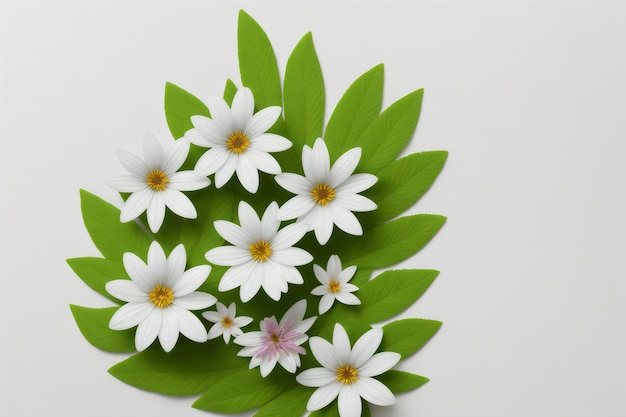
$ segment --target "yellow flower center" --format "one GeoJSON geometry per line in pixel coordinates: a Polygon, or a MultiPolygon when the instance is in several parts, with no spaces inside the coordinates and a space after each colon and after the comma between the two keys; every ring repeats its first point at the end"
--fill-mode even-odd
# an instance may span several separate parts
{"type": "Polygon", "coordinates": [[[250,254],[255,261],[263,262],[267,261],[270,257],[272,253],[270,242],[262,240],[257,242],[250,245],[249,248],[250,254]]]}
{"type": "Polygon", "coordinates": [[[316,203],[321,205],[325,205],[332,201],[335,195],[335,190],[327,184],[319,184],[311,190],[311,195],[313,199],[316,203]]]}
{"type": "Polygon", "coordinates": [[[276,344],[280,343],[280,336],[276,334],[272,334],[269,339],[270,339],[270,341],[276,344]]]}
{"type": "Polygon", "coordinates": [[[358,381],[358,369],[355,368],[349,365],[344,365],[336,370],[337,376],[337,381],[344,384],[349,385],[354,383],[358,381]]]}
{"type": "Polygon", "coordinates": [[[249,137],[245,134],[239,131],[237,131],[230,135],[226,142],[227,147],[229,151],[236,154],[240,154],[246,151],[250,143],[249,137]]]}
{"type": "Polygon", "coordinates": [[[169,287],[162,285],[156,285],[153,290],[149,294],[149,300],[159,308],[163,308],[167,307],[172,303],[174,299],[174,295],[173,291],[169,287]]]}
{"type": "Polygon", "coordinates": [[[224,328],[230,328],[233,324],[233,320],[228,316],[227,316],[223,318],[221,325],[224,328]]]}
{"type": "Polygon", "coordinates": [[[335,293],[340,291],[340,282],[333,280],[331,280],[328,285],[329,285],[329,290],[331,293],[335,293]]]}
{"type": "Polygon", "coordinates": [[[146,175],[146,182],[149,188],[155,191],[163,191],[167,185],[170,181],[166,174],[162,170],[158,169],[153,171],[152,171],[146,175]]]}

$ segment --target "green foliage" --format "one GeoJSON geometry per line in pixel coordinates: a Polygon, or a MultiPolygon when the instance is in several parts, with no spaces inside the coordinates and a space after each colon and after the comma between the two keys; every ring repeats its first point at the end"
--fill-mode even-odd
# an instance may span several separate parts
{"type": "Polygon", "coordinates": [[[165,100],[164,104],[166,117],[169,128],[174,138],[179,138],[183,136],[187,130],[194,128],[189,117],[196,115],[210,116],[207,106],[195,96],[174,84],[167,82],[165,89],[165,100]]]}
{"type": "Polygon", "coordinates": [[[78,326],[85,339],[94,346],[102,350],[110,352],[135,352],[134,335],[134,329],[119,331],[111,330],[108,325],[112,316],[119,307],[99,308],[91,308],[73,305],[70,305],[71,311],[78,326]]]}
{"type": "Polygon", "coordinates": [[[232,104],[232,102],[237,91],[237,87],[236,86],[232,80],[228,79],[225,86],[223,97],[226,102],[230,107],[232,104]]]}
{"type": "Polygon", "coordinates": [[[295,387],[281,394],[261,407],[259,411],[253,415],[256,417],[274,417],[278,416],[283,417],[301,417],[306,410],[306,405],[309,398],[314,391],[310,388],[306,388],[301,386],[295,386],[295,387]]]}
{"type": "Polygon", "coordinates": [[[406,392],[416,389],[425,384],[430,379],[414,374],[397,370],[391,370],[375,378],[391,389],[390,390],[395,394],[406,392]]]}
{"type": "Polygon", "coordinates": [[[423,347],[437,332],[443,323],[438,321],[412,318],[395,321],[383,326],[384,336],[380,349],[384,351],[391,351],[396,352],[402,355],[403,359],[415,353],[423,347]]]}
{"type": "Polygon", "coordinates": [[[105,288],[106,283],[115,279],[129,279],[122,263],[118,261],[112,261],[107,259],[94,257],[77,258],[67,259],[67,263],[72,269],[90,288],[113,301],[119,301],[107,292],[105,288]]]}

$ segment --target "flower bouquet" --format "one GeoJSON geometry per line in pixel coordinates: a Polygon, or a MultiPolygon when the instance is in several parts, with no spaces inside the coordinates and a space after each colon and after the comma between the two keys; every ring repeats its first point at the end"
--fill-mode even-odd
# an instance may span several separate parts
{"type": "Polygon", "coordinates": [[[87,285],[116,304],[110,308],[70,307],[81,332],[92,345],[105,351],[134,353],[108,370],[113,376],[135,387],[169,395],[198,395],[193,408],[227,414],[257,410],[254,416],[300,417],[308,410],[313,417],[328,416],[354,417],[371,415],[368,404],[392,405],[396,394],[413,390],[428,381],[425,377],[394,369],[398,362],[419,350],[437,331],[442,323],[413,317],[384,323],[415,303],[437,276],[437,270],[384,270],[418,252],[438,232],[446,218],[422,214],[399,217],[427,191],[443,167],[448,153],[441,151],[416,153],[396,159],[413,135],[420,114],[422,90],[412,92],[382,111],[383,65],[376,66],[357,79],[344,94],[324,127],[325,87],[311,35],[306,34],[291,53],[281,82],[273,49],[263,29],[243,10],[239,15],[238,41],[241,87],[228,80],[222,97],[211,96],[206,104],[180,87],[167,83],[165,93],[165,113],[173,139],[158,139],[147,133],[142,156],[119,151],[119,161],[127,172],[108,181],[125,199],[121,210],[81,189],[81,211],[89,235],[103,257],[69,258],[68,264],[87,285]]]}

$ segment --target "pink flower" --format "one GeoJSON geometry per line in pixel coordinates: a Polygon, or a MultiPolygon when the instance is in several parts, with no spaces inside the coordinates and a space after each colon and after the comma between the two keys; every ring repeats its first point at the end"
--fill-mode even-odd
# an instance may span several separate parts
{"type": "Polygon", "coordinates": [[[313,324],[317,317],[313,317],[303,320],[306,309],[306,300],[301,300],[290,308],[279,322],[274,316],[263,319],[260,323],[261,331],[249,332],[235,338],[234,343],[244,346],[237,355],[252,358],[249,367],[250,369],[260,365],[261,374],[264,378],[272,371],[277,363],[289,372],[293,374],[300,365],[299,355],[307,353],[300,345],[309,338],[305,333],[313,324]]]}

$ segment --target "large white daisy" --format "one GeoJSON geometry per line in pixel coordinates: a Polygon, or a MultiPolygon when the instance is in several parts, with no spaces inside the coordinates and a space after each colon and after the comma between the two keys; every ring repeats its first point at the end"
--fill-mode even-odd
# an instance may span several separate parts
{"type": "Polygon", "coordinates": [[[383,406],[395,404],[395,398],[392,392],[383,384],[372,377],[379,375],[387,371],[397,364],[401,357],[398,353],[392,352],[375,353],[382,341],[383,333],[382,329],[373,329],[363,334],[351,348],[349,339],[345,329],[339,324],[335,324],[332,344],[319,337],[310,337],[309,345],[314,356],[323,367],[308,369],[297,375],[296,380],[302,385],[310,387],[319,387],[312,395],[307,404],[307,411],[319,410],[329,404],[338,396],[338,406],[340,417],[360,417],[362,408],[361,398],[373,404],[383,406]]]}
{"type": "Polygon", "coordinates": [[[310,329],[317,317],[303,318],[306,311],[306,300],[300,300],[291,307],[284,315],[279,323],[274,315],[260,322],[260,331],[249,332],[236,338],[233,342],[245,347],[239,351],[238,356],[252,357],[249,368],[260,366],[261,375],[265,377],[272,371],[277,363],[289,372],[294,373],[301,363],[299,355],[307,353],[300,345],[309,338],[305,333],[310,329]]]}
{"type": "Polygon", "coordinates": [[[265,132],[274,125],[281,113],[281,107],[274,106],[263,109],[254,114],[254,98],[250,89],[244,87],[235,94],[231,107],[221,98],[217,96],[210,97],[207,104],[212,118],[198,115],[190,118],[194,128],[184,133],[190,142],[199,146],[211,148],[196,163],[195,170],[205,175],[215,174],[215,186],[220,188],[236,173],[241,184],[248,192],[257,193],[259,182],[258,170],[271,174],[277,174],[281,172],[280,164],[268,153],[282,151],[291,147],[292,143],[285,137],[265,132]]]}
{"type": "Polygon", "coordinates": [[[359,288],[348,282],[355,274],[357,267],[353,265],[343,270],[340,259],[337,255],[332,255],[328,261],[326,270],[316,264],[313,265],[314,274],[321,284],[312,290],[310,294],[321,296],[319,307],[319,314],[323,314],[331,308],[335,300],[348,305],[358,305],[362,302],[352,293],[359,288]]]}
{"type": "Polygon", "coordinates": [[[166,206],[175,213],[184,218],[194,219],[198,216],[196,210],[189,198],[180,191],[198,190],[206,187],[211,183],[206,176],[199,175],[193,171],[185,171],[177,172],[187,157],[190,145],[186,139],[179,139],[167,148],[164,152],[157,140],[151,133],[147,132],[144,141],[144,160],[132,154],[122,151],[118,152],[118,157],[121,163],[130,174],[119,176],[108,181],[109,185],[118,191],[132,193],[126,201],[121,211],[120,220],[126,222],[133,220],[147,210],[147,217],[149,226],[152,232],[156,233],[160,228],[164,219],[166,206]]]}
{"type": "Polygon", "coordinates": [[[332,233],[334,223],[344,232],[354,235],[362,235],[363,231],[361,226],[353,211],[360,212],[375,210],[378,206],[369,199],[358,194],[376,183],[377,177],[371,174],[364,173],[351,175],[357,166],[361,156],[361,148],[355,148],[351,149],[339,157],[331,169],[328,150],[323,140],[318,138],[311,149],[306,144],[303,148],[302,161],[305,176],[292,173],[283,173],[275,177],[277,183],[287,190],[297,195],[289,200],[280,208],[278,216],[281,221],[296,218],[298,222],[306,222],[309,226],[309,230],[314,230],[318,242],[323,245],[327,243],[332,233]]]}
{"type": "Polygon", "coordinates": [[[167,352],[171,351],[178,339],[179,333],[196,342],[206,342],[208,333],[199,318],[189,311],[204,309],[216,303],[216,298],[209,294],[195,291],[206,279],[212,268],[208,265],[200,265],[185,271],[186,257],[185,247],[181,243],[173,249],[168,258],[159,244],[155,241],[149,246],[147,265],[134,253],[124,253],[123,264],[131,280],[116,280],[108,282],[105,287],[110,294],[119,299],[128,302],[117,310],[110,320],[109,327],[114,330],[124,330],[138,325],[135,337],[135,344],[138,351],[143,351],[158,337],[161,346],[167,352]]]}
{"type": "Polygon", "coordinates": [[[233,246],[223,246],[209,250],[206,254],[206,259],[213,264],[224,266],[232,266],[224,274],[219,284],[218,291],[226,291],[239,287],[241,300],[246,303],[262,288],[272,299],[277,300],[288,290],[288,283],[303,284],[303,279],[296,267],[311,262],[313,258],[307,251],[292,246],[301,239],[307,231],[306,225],[297,223],[291,224],[279,230],[280,222],[277,218],[278,206],[276,202],[272,202],[267,208],[261,220],[250,205],[241,200],[238,207],[238,213],[241,226],[222,220],[215,221],[214,225],[218,233],[233,246]]]}

